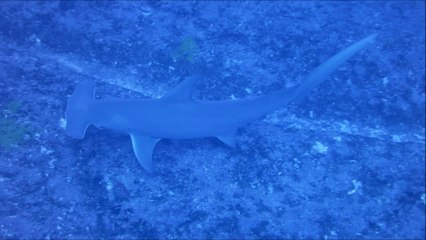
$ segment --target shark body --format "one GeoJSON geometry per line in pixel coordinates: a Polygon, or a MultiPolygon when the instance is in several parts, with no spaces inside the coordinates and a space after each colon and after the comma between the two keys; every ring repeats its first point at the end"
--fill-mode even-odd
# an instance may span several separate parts
{"type": "Polygon", "coordinates": [[[141,166],[149,172],[153,172],[152,156],[153,150],[157,142],[162,138],[175,139],[182,139],[206,137],[216,137],[231,147],[235,145],[235,131],[244,124],[261,117],[289,103],[301,100],[305,96],[313,89],[326,79],[341,65],[358,52],[374,41],[375,35],[373,34],[353,44],[332,57],[311,72],[300,86],[275,92],[262,96],[239,100],[211,101],[198,101],[191,97],[192,87],[196,77],[190,77],[179,84],[176,88],[160,99],[94,99],[95,82],[89,80],[80,82],[69,99],[66,111],[66,131],[68,135],[80,139],[84,138],[87,127],[91,124],[100,127],[104,127],[130,134],[134,152],[141,166]]]}

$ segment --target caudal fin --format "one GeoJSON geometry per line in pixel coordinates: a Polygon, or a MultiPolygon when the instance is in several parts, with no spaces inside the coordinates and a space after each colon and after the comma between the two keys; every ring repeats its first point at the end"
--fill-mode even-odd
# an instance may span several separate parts
{"type": "Polygon", "coordinates": [[[301,100],[313,89],[329,77],[333,72],[350,58],[370,44],[374,42],[377,34],[373,34],[355,43],[333,56],[325,62],[315,69],[309,74],[301,85],[295,89],[292,95],[293,101],[297,102],[301,100]]]}
{"type": "Polygon", "coordinates": [[[86,80],[78,83],[78,84],[70,98],[68,102],[65,114],[66,120],[66,131],[69,136],[80,139],[84,138],[86,130],[89,124],[88,114],[90,109],[91,104],[94,99],[94,93],[95,85],[94,81],[90,80],[86,80]]]}

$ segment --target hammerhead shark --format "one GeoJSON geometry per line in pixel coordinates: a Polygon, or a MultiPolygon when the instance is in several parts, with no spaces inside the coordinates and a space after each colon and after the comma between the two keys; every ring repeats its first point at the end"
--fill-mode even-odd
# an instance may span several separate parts
{"type": "Polygon", "coordinates": [[[355,54],[374,41],[377,34],[373,34],[353,44],[332,57],[311,72],[299,86],[281,90],[266,95],[238,100],[208,101],[201,101],[193,99],[191,94],[196,77],[188,77],[167,94],[159,99],[94,99],[95,82],[91,80],[80,81],[69,99],[65,113],[66,119],[66,133],[73,138],[80,139],[84,138],[87,127],[92,124],[98,127],[104,127],[125,133],[130,135],[134,152],[141,166],[150,173],[153,171],[152,154],[157,142],[162,139],[182,139],[208,137],[215,137],[231,147],[235,147],[235,134],[238,128],[247,123],[263,116],[289,103],[297,102],[326,79],[340,66],[355,54]]]}

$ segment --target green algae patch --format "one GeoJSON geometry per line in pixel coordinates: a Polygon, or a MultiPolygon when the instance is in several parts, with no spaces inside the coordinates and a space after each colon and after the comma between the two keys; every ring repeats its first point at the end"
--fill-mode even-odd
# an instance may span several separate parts
{"type": "Polygon", "coordinates": [[[9,148],[22,142],[24,138],[24,136],[27,130],[23,125],[19,124],[14,121],[10,119],[2,118],[0,118],[0,146],[7,148],[9,148]]]}
{"type": "Polygon", "coordinates": [[[0,146],[5,148],[9,148],[16,145],[20,143],[24,140],[24,136],[28,129],[23,125],[19,123],[11,117],[5,117],[11,115],[15,115],[21,105],[21,103],[17,101],[11,101],[6,105],[4,111],[3,109],[4,116],[0,117],[0,146]]]}
{"type": "Polygon", "coordinates": [[[6,110],[7,110],[12,113],[15,114],[21,106],[21,102],[17,101],[13,101],[9,102],[6,106],[6,110]]]}
{"type": "Polygon", "coordinates": [[[188,61],[191,63],[193,63],[199,50],[199,48],[194,38],[189,36],[184,38],[183,39],[179,46],[176,50],[172,52],[172,57],[175,59],[183,59],[188,61]]]}

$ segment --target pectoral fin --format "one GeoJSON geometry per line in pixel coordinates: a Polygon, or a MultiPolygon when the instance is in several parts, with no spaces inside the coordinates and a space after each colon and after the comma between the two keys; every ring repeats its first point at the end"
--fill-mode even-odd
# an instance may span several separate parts
{"type": "Polygon", "coordinates": [[[234,148],[236,144],[235,137],[236,136],[230,135],[224,135],[222,136],[217,136],[218,139],[230,147],[234,148]]]}
{"type": "Polygon", "coordinates": [[[134,152],[138,161],[145,170],[151,173],[152,173],[153,169],[152,158],[152,153],[155,146],[160,139],[150,137],[136,134],[131,134],[130,137],[131,135],[132,144],[134,152]]]}

